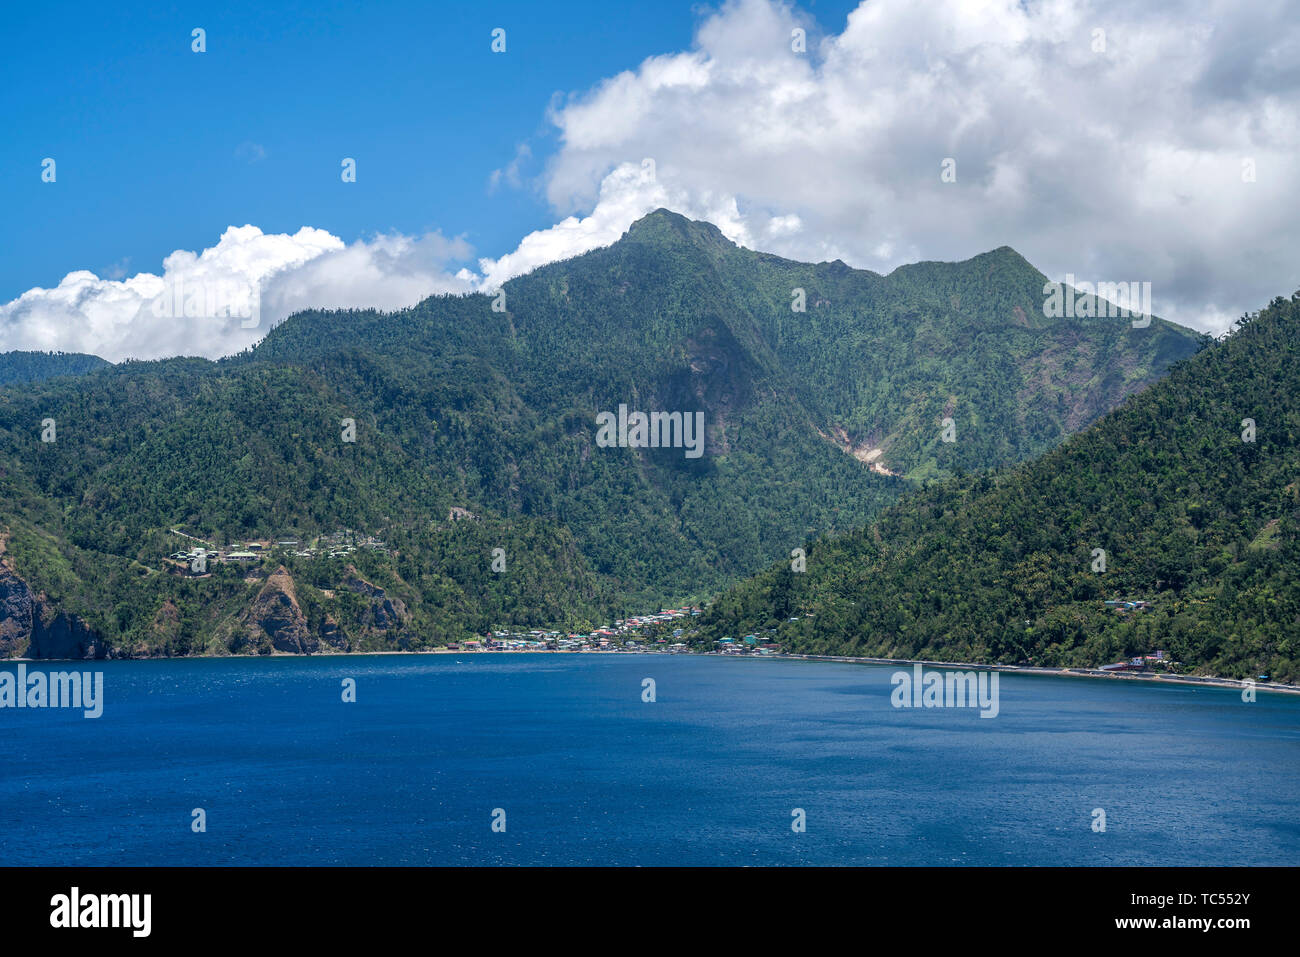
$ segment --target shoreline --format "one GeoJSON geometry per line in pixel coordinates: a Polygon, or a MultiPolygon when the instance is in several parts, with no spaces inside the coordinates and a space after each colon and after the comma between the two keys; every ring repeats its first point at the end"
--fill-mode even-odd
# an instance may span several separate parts
{"type": "MultiPolygon", "coordinates": [[[[1052,677],[1083,678],[1163,684],[1178,684],[1238,689],[1246,687],[1243,679],[1181,675],[1166,675],[1154,672],[1111,672],[1079,667],[1070,668],[949,662],[942,661],[800,654],[781,654],[760,657],[877,665],[912,666],[919,665],[936,669],[990,671],[1052,677]]],[[[1270,682],[1254,682],[1255,691],[1273,691],[1285,694],[1300,694],[1300,686],[1270,682]]],[[[742,657],[714,652],[705,652],[720,657],[742,657]]]]}
{"type": "MultiPolygon", "coordinates": [[[[1110,672],[1080,667],[1062,668],[941,661],[926,659],[896,659],[869,657],[786,653],[767,655],[735,655],[715,651],[695,652],[670,652],[641,649],[633,650],[557,649],[463,650],[440,647],[415,651],[397,650],[317,653],[311,655],[277,652],[267,655],[198,655],[175,657],[83,659],[44,659],[14,658],[0,659],[0,664],[57,664],[114,661],[225,660],[238,659],[329,659],[345,657],[445,655],[547,654],[554,655],[686,655],[755,660],[799,660],[851,664],[910,667],[917,665],[943,670],[970,670],[1070,678],[1079,678],[1239,689],[1246,687],[1243,680],[1210,676],[1168,675],[1151,672],[1110,672]]],[[[1255,690],[1300,695],[1300,685],[1270,682],[1255,682],[1255,690]]]]}

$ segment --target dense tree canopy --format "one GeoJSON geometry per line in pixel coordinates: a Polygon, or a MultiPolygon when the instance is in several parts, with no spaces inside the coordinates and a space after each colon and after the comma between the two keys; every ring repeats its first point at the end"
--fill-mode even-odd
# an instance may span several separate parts
{"type": "MultiPolygon", "coordinates": [[[[1121,320],[1047,320],[1042,315],[1043,277],[1008,248],[955,264],[921,263],[884,277],[836,263],[800,264],[738,248],[711,226],[661,211],[636,223],[619,243],[507,282],[503,296],[439,296],[397,313],[352,310],[303,313],[281,324],[253,349],[220,361],[176,359],[98,367],[58,356],[68,374],[36,383],[34,374],[0,393],[0,528],[9,534],[8,557],[26,580],[121,646],[202,649],[220,623],[244,608],[259,586],[233,568],[197,582],[164,573],[161,559],[186,543],[170,529],[212,541],[308,539],[345,527],[383,538],[390,550],[365,555],[361,571],[411,608],[421,641],[438,641],[499,623],[568,626],[710,595],[817,535],[857,528],[918,482],[1022,460],[1047,450],[1197,349],[1195,334],[1159,320],[1140,330],[1121,320]],[[620,407],[702,414],[706,423],[705,455],[688,459],[681,448],[602,448],[595,442],[595,415],[620,407]],[[158,629],[158,614],[178,608],[182,627],[158,629]],[[505,574],[489,570],[494,547],[508,556],[505,574]],[[939,438],[944,417],[954,419],[957,442],[939,438]],[[46,419],[56,422],[57,440],[40,441],[46,419]],[[354,422],[355,441],[343,441],[344,419],[354,422]],[[476,517],[454,522],[454,508],[476,517]]],[[[282,554],[311,614],[330,615],[341,566],[282,554]]]]}
{"type": "Polygon", "coordinates": [[[712,607],[699,641],[768,628],[784,645],[797,650],[891,657],[1093,666],[1160,649],[1189,668],[1238,678],[1264,673],[1286,680],[1300,678],[1300,357],[1300,293],[1246,319],[1233,335],[1174,368],[1171,374],[1053,451],[1020,467],[940,483],[903,498],[861,531],[812,543],[804,575],[782,563],[729,591],[712,607]],[[1114,610],[1104,601],[1152,601],[1148,609],[1114,610]]]}

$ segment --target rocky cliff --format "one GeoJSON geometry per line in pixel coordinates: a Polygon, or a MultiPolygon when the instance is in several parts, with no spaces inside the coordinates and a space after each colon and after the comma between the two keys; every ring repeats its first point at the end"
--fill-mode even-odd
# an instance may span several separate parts
{"type": "Polygon", "coordinates": [[[311,631],[298,601],[293,578],[282,564],[270,576],[252,604],[241,620],[244,628],[242,640],[236,639],[232,651],[257,651],[265,653],[270,649],[286,653],[310,654],[319,651],[320,641],[311,631]]]}
{"type": "Polygon", "coordinates": [[[402,634],[409,625],[411,617],[405,605],[401,600],[388,597],[384,589],[362,578],[354,566],[350,565],[345,569],[342,586],[369,599],[369,605],[358,617],[357,623],[363,632],[381,633],[382,637],[393,637],[401,648],[407,647],[407,638],[402,634]]]}
{"type": "Polygon", "coordinates": [[[111,656],[108,647],[80,617],[59,611],[51,605],[44,593],[35,594],[3,557],[3,550],[0,546],[0,657],[18,657],[56,659],[97,659],[111,656]]]}
{"type": "Polygon", "coordinates": [[[347,565],[338,587],[363,599],[336,602],[333,591],[309,589],[304,602],[292,574],[282,564],[268,575],[252,599],[236,594],[204,601],[186,610],[169,597],[159,605],[146,631],[116,643],[95,631],[86,620],[50,599],[18,572],[5,550],[5,537],[0,533],[0,658],[82,659],[87,658],[140,658],[200,653],[269,654],[276,653],[305,654],[346,652],[369,648],[409,648],[413,635],[412,614],[405,603],[361,576],[355,566],[347,565]]]}

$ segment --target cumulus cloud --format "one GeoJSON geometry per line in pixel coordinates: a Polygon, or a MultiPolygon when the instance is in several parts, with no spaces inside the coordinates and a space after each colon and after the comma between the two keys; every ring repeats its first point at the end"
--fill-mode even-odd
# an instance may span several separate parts
{"type": "Polygon", "coordinates": [[[462,271],[461,277],[488,289],[498,288],[504,281],[548,263],[568,258],[616,242],[634,220],[660,207],[670,207],[693,217],[712,221],[734,242],[745,244],[752,242],[747,226],[742,222],[733,196],[713,194],[707,191],[692,195],[687,189],[668,187],[657,177],[653,160],[646,158],[636,163],[623,163],[603,178],[594,211],[587,217],[569,216],[557,225],[527,234],[515,251],[496,259],[484,258],[479,260],[481,276],[462,271]]]}
{"type": "Polygon", "coordinates": [[[1300,285],[1292,251],[1300,242],[1294,195],[1300,168],[1300,24],[1292,2],[1265,0],[1244,17],[1233,3],[1166,0],[1158,4],[1000,0],[869,0],[852,12],[842,33],[820,37],[795,8],[766,0],[732,0],[701,22],[692,50],[652,58],[562,102],[551,114],[563,141],[546,174],[546,195],[559,212],[591,211],[527,238],[518,251],[484,267],[536,265],[614,239],[651,201],[697,216],[726,209],[725,233],[747,245],[799,259],[834,259],[882,271],[916,259],[961,259],[1006,243],[1054,278],[1151,281],[1157,313],[1197,327],[1220,330],[1236,315],[1300,285]],[[657,175],[653,185],[628,173],[644,157],[654,158],[657,175]],[[791,49],[796,26],[809,34],[806,54],[791,49]],[[956,181],[941,179],[943,160],[951,159],[956,181]]]}
{"type": "Polygon", "coordinates": [[[473,251],[463,239],[448,239],[435,232],[417,238],[394,233],[331,250],[296,267],[282,270],[266,283],[262,298],[264,308],[269,308],[274,321],[306,308],[373,308],[393,310],[410,306],[431,295],[449,292],[471,292],[477,285],[473,277],[458,278],[449,274],[450,264],[465,260],[473,251]]]}
{"type": "Polygon", "coordinates": [[[0,307],[0,348],[90,352],[111,360],[189,355],[216,357],[234,353],[258,341],[276,322],[301,309],[358,307],[401,308],[437,292],[468,291],[470,283],[447,274],[448,261],[464,259],[471,251],[462,240],[449,240],[436,233],[422,237],[382,236],[348,245],[326,231],[305,226],[294,234],[265,234],[256,226],[229,227],[214,246],[197,253],[180,249],[164,259],[162,274],[142,273],[120,280],[101,278],[89,271],[70,272],[54,289],[36,288],[0,307]]]}
{"type": "Polygon", "coordinates": [[[516,188],[522,186],[521,168],[532,156],[531,148],[527,142],[522,142],[517,145],[514,157],[505,167],[493,170],[488,179],[488,189],[489,193],[495,192],[502,182],[516,188]]]}
{"type": "MultiPolygon", "coordinates": [[[[1247,17],[1230,0],[1161,0],[1146,5],[1097,0],[868,0],[851,13],[841,32],[822,35],[811,18],[779,0],[730,0],[701,20],[692,49],[657,56],[554,104],[549,114],[561,142],[538,181],[561,222],[525,236],[514,251],[451,272],[473,252],[461,240],[394,234],[348,244],[320,229],[271,236],[252,226],[230,227],[210,249],[167,256],[161,275],[72,272],[55,289],[34,289],[0,307],[0,349],[86,350],[111,358],[230,354],[251,344],[292,311],[312,307],[404,307],[434,293],[496,289],[511,276],[612,243],[637,219],[660,205],[713,223],[738,244],[808,261],[837,259],[882,272],[918,259],[960,259],[1010,244],[1054,280],[1150,281],[1155,313],[1212,332],[1300,284],[1293,252],[1300,244],[1294,185],[1300,180],[1300,23],[1291,0],[1257,0],[1247,17]],[[807,33],[804,53],[791,40],[796,28],[807,33]]],[[[520,170],[533,156],[525,142],[506,166],[489,174],[488,190],[525,184],[520,170]]]]}

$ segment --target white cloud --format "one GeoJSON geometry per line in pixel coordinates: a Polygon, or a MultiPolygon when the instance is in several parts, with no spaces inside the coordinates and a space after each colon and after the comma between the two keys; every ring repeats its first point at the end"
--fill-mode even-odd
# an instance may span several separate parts
{"type": "MultiPolygon", "coordinates": [[[[479,260],[481,277],[473,277],[484,289],[494,289],[509,278],[523,274],[545,264],[572,257],[617,241],[632,222],[659,207],[670,207],[697,218],[712,221],[734,242],[750,243],[748,229],[742,224],[732,196],[717,196],[707,193],[692,197],[685,190],[667,188],[656,175],[655,164],[644,161],[622,164],[603,178],[594,212],[585,218],[571,216],[554,226],[527,234],[515,251],[497,259],[483,258],[479,260]]],[[[462,273],[462,278],[470,278],[469,273],[462,273]]]]}
{"type": "MultiPolygon", "coordinates": [[[[400,308],[438,292],[494,289],[514,275],[615,242],[636,218],[660,206],[712,222],[738,244],[812,262],[837,259],[882,272],[918,259],[960,259],[1011,244],[1054,280],[1151,281],[1157,314],[1218,332],[1236,316],[1300,285],[1293,254],[1300,241],[1295,191],[1300,178],[1300,21],[1292,0],[1257,0],[1246,17],[1228,0],[1128,4],[1110,0],[868,0],[851,13],[841,34],[825,35],[799,10],[772,0],[731,0],[701,21],[692,49],[651,58],[553,106],[550,115],[562,142],[539,181],[562,221],[525,236],[514,251],[451,274],[472,252],[463,241],[392,234],[349,244],[318,228],[271,236],[252,226],[232,227],[200,254],[177,250],[164,261],[162,273],[107,279],[82,271],[0,306],[0,348],[90,351],[108,358],[230,354],[251,344],[292,311],[312,307],[400,308]],[[238,313],[239,290],[257,290],[262,313],[253,329],[240,316],[157,315],[174,290],[200,290],[238,313]],[[789,40],[796,25],[808,31],[807,54],[794,53],[789,40]],[[941,181],[941,163],[956,160],[957,182],[941,181]],[[1255,182],[1242,182],[1246,160],[1254,165],[1255,182]],[[1104,31],[1105,50],[1094,50],[1098,30],[1104,31]]],[[[531,150],[524,142],[508,165],[489,176],[489,189],[520,183],[531,150]]]]}
{"type": "Polygon", "coordinates": [[[744,244],[800,259],[834,259],[882,271],[916,259],[962,259],[1006,243],[1054,278],[1151,281],[1157,312],[1203,328],[1222,329],[1232,316],[1300,286],[1292,252],[1300,243],[1295,192],[1300,171],[1300,18],[1285,0],[1256,3],[1247,18],[1232,3],[1171,0],[1158,4],[1000,0],[871,0],[853,11],[842,33],[815,40],[810,28],[807,56],[790,50],[791,29],[809,23],[791,7],[764,0],[732,0],[702,22],[692,50],[654,57],[557,106],[551,115],[563,142],[546,175],[546,194],[560,212],[592,210],[532,236],[495,266],[537,265],[616,238],[651,202],[699,217],[726,209],[724,232],[744,244]],[[643,157],[653,157],[658,175],[652,189],[627,173],[643,157]],[[941,162],[956,159],[957,182],[940,182],[941,162]],[[1241,181],[1245,158],[1254,160],[1257,181],[1241,181]],[[1105,33],[1105,51],[1094,51],[1099,29],[1105,33]]]}
{"type": "Polygon", "coordinates": [[[493,170],[489,176],[488,183],[488,193],[495,192],[502,182],[516,188],[522,186],[521,168],[532,156],[531,148],[527,142],[521,142],[516,146],[516,150],[513,158],[505,167],[493,170]]]}
{"type": "Polygon", "coordinates": [[[470,285],[447,274],[446,261],[465,258],[471,252],[465,243],[433,234],[418,238],[395,235],[347,244],[324,230],[304,226],[295,234],[266,234],[253,225],[227,228],[216,245],[197,253],[180,249],[164,259],[162,274],[142,273],[120,281],[100,278],[90,271],[71,272],[54,289],[34,288],[0,308],[0,348],[90,352],[111,360],[189,355],[216,357],[234,353],[256,342],[276,323],[295,311],[315,307],[374,307],[392,309],[412,305],[432,293],[468,290],[470,285]]]}
{"type": "Polygon", "coordinates": [[[450,240],[435,232],[417,238],[399,234],[381,235],[370,241],[360,241],[313,258],[300,266],[282,271],[264,285],[263,306],[277,320],[305,308],[373,308],[393,310],[410,306],[435,293],[472,291],[474,284],[448,274],[449,263],[466,260],[473,250],[461,239],[450,240]]]}

